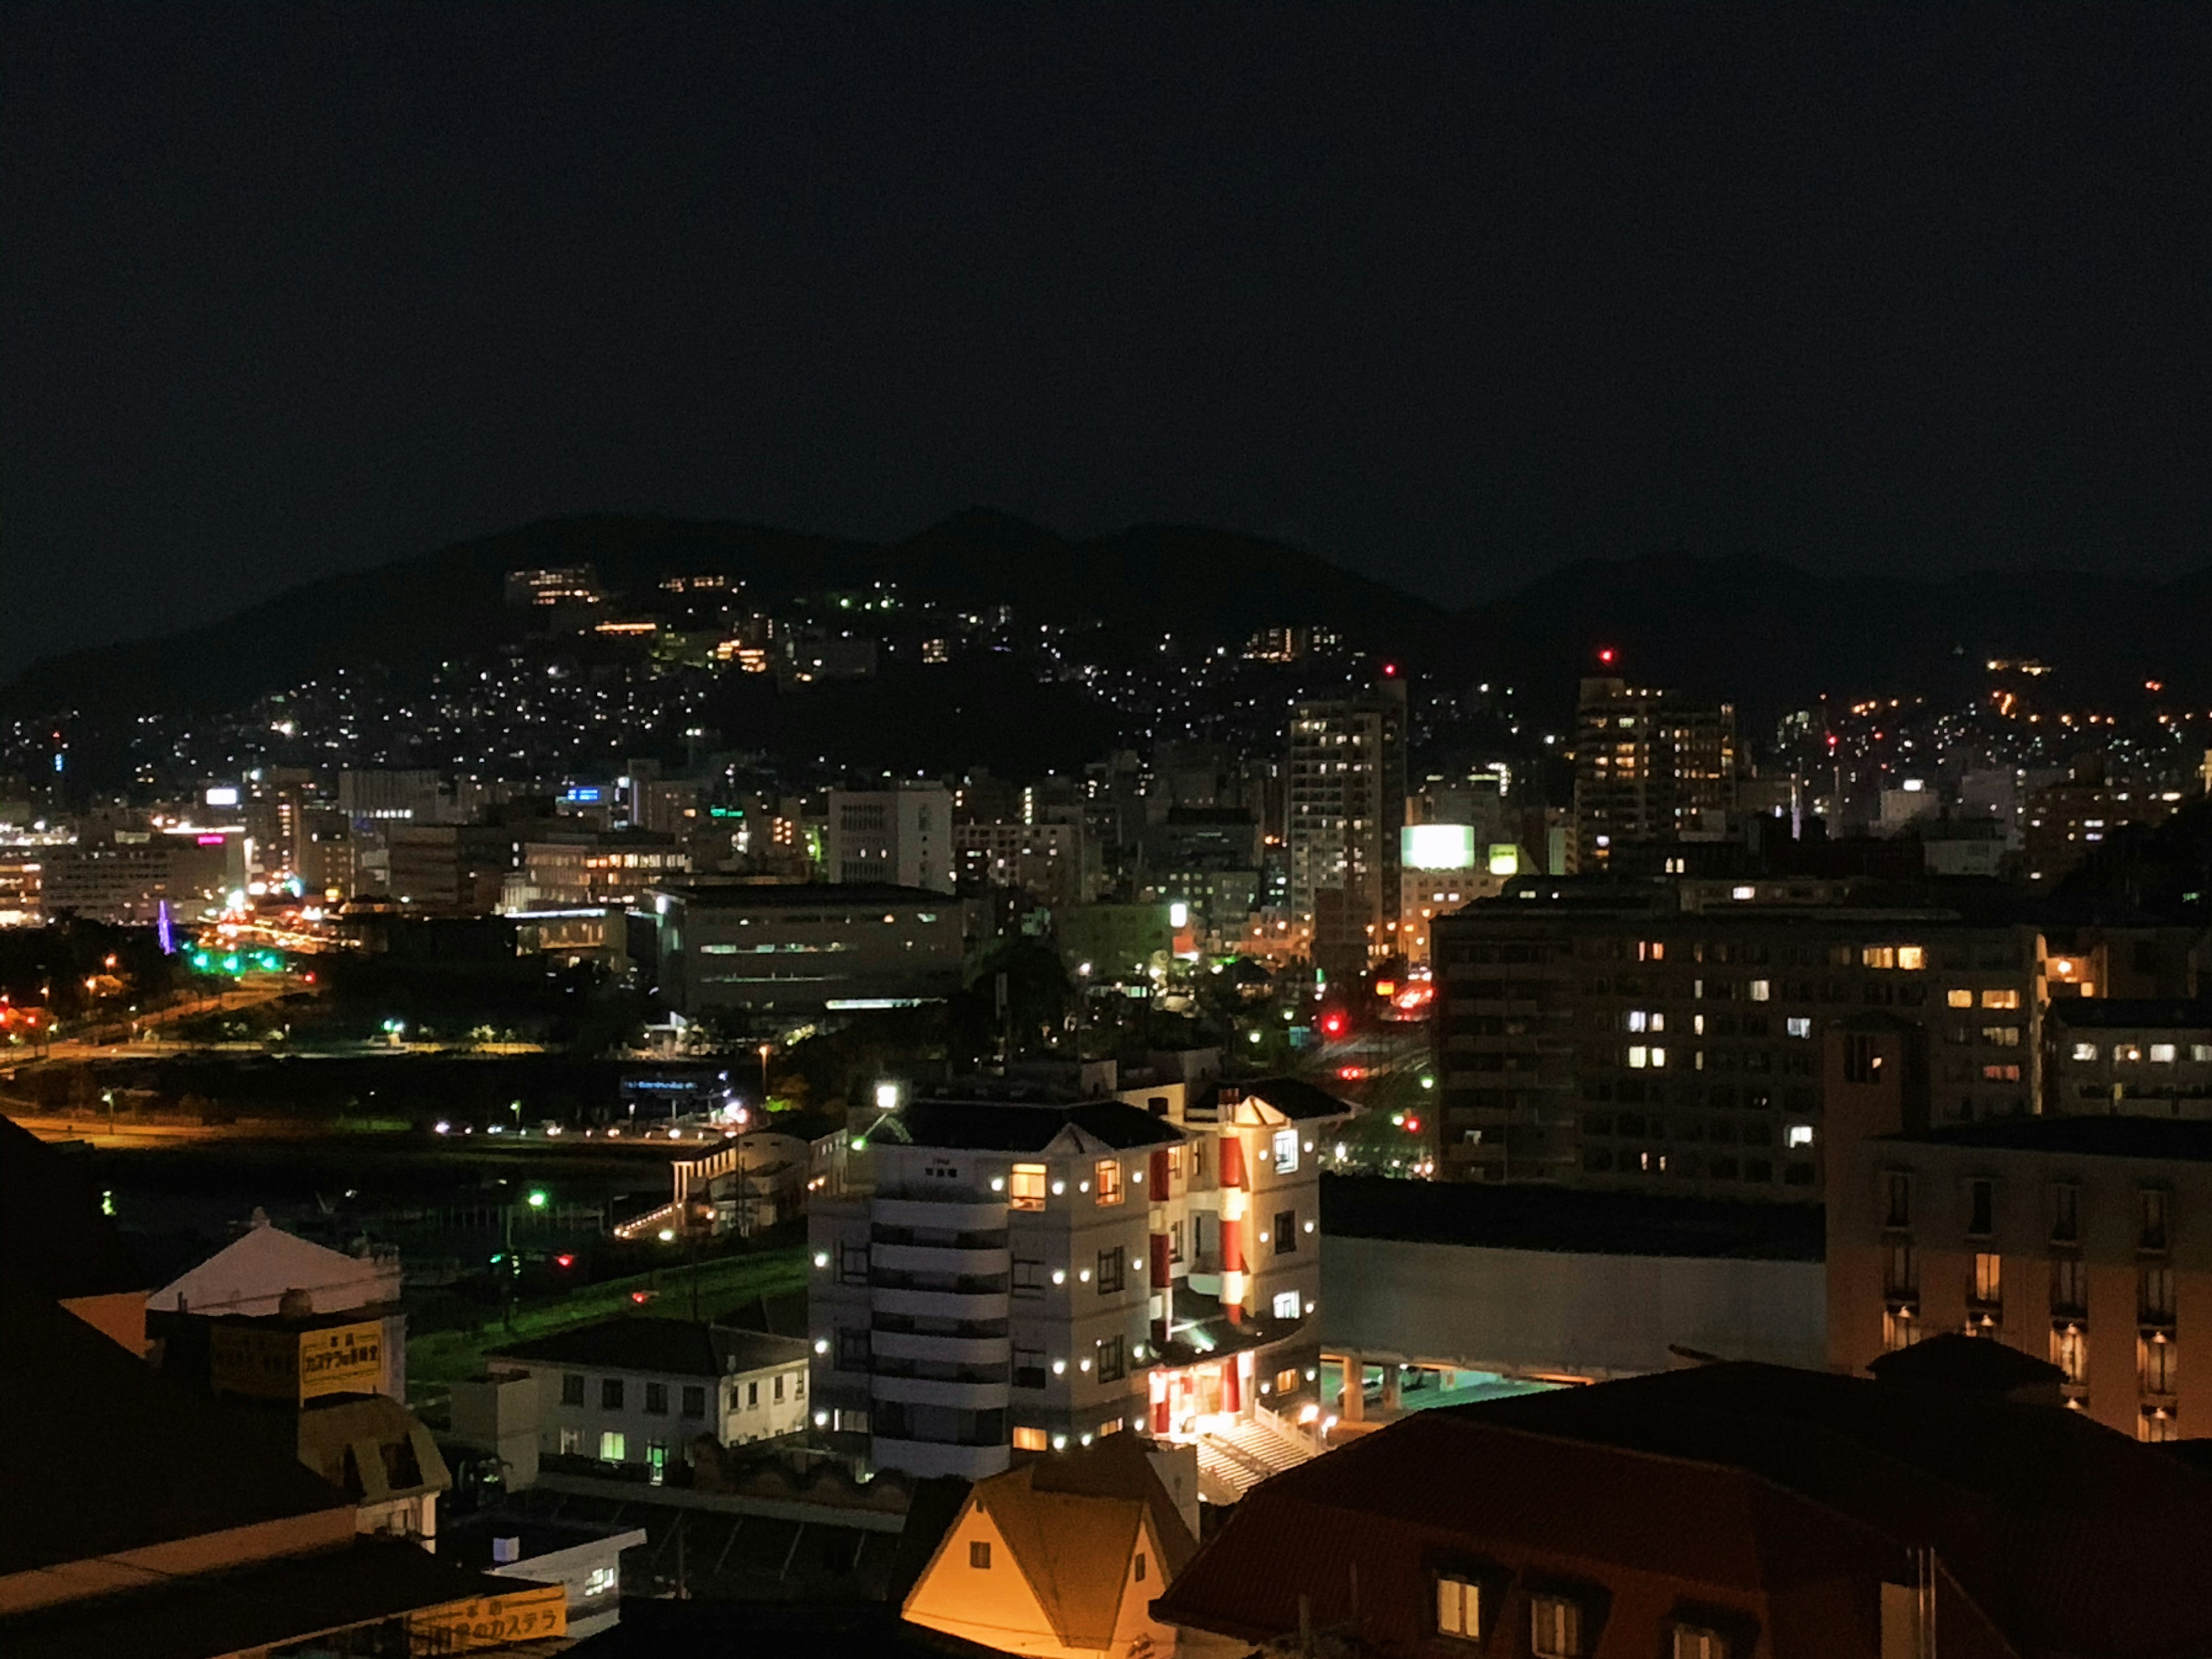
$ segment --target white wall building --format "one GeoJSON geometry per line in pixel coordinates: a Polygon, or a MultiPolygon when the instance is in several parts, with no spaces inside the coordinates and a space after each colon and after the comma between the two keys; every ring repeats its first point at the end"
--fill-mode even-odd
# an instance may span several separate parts
{"type": "Polygon", "coordinates": [[[955,859],[951,793],[947,789],[915,787],[878,791],[830,791],[823,853],[829,880],[840,884],[881,883],[949,894],[954,890],[955,859]]]}

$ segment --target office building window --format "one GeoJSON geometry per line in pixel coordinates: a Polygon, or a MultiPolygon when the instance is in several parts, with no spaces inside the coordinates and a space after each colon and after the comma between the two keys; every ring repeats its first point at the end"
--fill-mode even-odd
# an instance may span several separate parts
{"type": "Polygon", "coordinates": [[[1971,1237],[1988,1237],[1992,1234],[1994,1223],[1994,1181],[1978,1178],[1966,1182],[1968,1206],[1967,1236],[1971,1237]]]}
{"type": "Polygon", "coordinates": [[[1479,1642],[1486,1633],[1482,1620],[1482,1602],[1480,1584],[1463,1578],[1441,1573],[1437,1578],[1436,1628],[1439,1634],[1479,1642]]]}
{"type": "Polygon", "coordinates": [[[1125,1194],[1121,1164],[1115,1159],[1097,1160],[1094,1167],[1097,1205],[1104,1206],[1118,1205],[1124,1201],[1125,1194]]]}
{"type": "Polygon", "coordinates": [[[969,1557],[971,1569],[981,1570],[988,1570],[992,1564],[992,1546],[988,1540],[978,1540],[970,1541],[969,1547],[969,1557]]]}
{"type": "Polygon", "coordinates": [[[2154,1043],[2149,1044],[2149,1059],[2153,1064],[2172,1064],[2177,1061],[2177,1045],[2171,1043],[2154,1043]]]}
{"type": "Polygon", "coordinates": [[[1885,1227],[1895,1229],[1909,1227],[1911,1224],[1911,1177],[1909,1173],[1892,1170],[1884,1172],[1885,1227]]]}
{"type": "Polygon", "coordinates": [[[1121,1292],[1125,1287],[1126,1252],[1118,1248],[1100,1252],[1097,1256],[1097,1274],[1099,1291],[1102,1295],[1121,1292]]]}
{"type": "Polygon", "coordinates": [[[1273,1246],[1278,1254],[1294,1253],[1297,1248],[1297,1218],[1295,1211],[1288,1210],[1275,1213],[1273,1230],[1273,1246]]]}
{"type": "Polygon", "coordinates": [[[585,1403],[586,1378],[580,1374],[563,1374],[561,1383],[561,1405],[581,1407],[585,1403]]]}
{"type": "Polygon", "coordinates": [[[1046,1431],[1041,1427],[1018,1425],[1012,1431],[1012,1443],[1014,1449],[1041,1451],[1048,1449],[1048,1441],[1046,1431]]]}
{"type": "Polygon", "coordinates": [[[1948,1006],[1955,1009],[1972,1008],[1974,1002],[1974,993],[1969,988],[1958,988],[1950,989],[1947,994],[1946,1000],[1948,1006]]]}
{"type": "Polygon", "coordinates": [[[602,1410],[618,1411],[624,1407],[624,1382],[618,1378],[605,1378],[601,1381],[600,1406],[602,1410]]]}
{"type": "Polygon", "coordinates": [[[2139,1382],[2142,1392],[2147,1395],[2172,1395],[2177,1391],[2179,1345],[2160,1332],[2138,1338],[2139,1382]]]}
{"type": "Polygon", "coordinates": [[[2064,1383],[2077,1388],[2087,1385],[2087,1340],[2086,1332],[2075,1322],[2054,1323],[2051,1338],[2051,1361],[2063,1371],[2064,1383]]]}
{"type": "Polygon", "coordinates": [[[666,1415],[669,1410],[667,1389],[665,1383],[649,1381],[645,1386],[644,1409],[647,1414],[666,1415]]]}
{"type": "Polygon", "coordinates": [[[1272,1139],[1273,1158],[1276,1174],[1280,1175],[1293,1173],[1298,1169],[1300,1151],[1298,1132],[1294,1128],[1285,1128],[1275,1131],[1272,1139]]]}
{"type": "Polygon", "coordinates": [[[2051,1303],[2053,1312],[2086,1318],[2087,1279],[2086,1266],[2078,1257],[2060,1257],[2052,1261],[2051,1303]]]}
{"type": "Polygon", "coordinates": [[[1530,1597],[1531,1631],[1530,1649],[1535,1659],[1581,1659],[1583,1652],[1579,1605],[1569,1597],[1541,1594],[1530,1597]]]}
{"type": "Polygon", "coordinates": [[[2174,1279],[2172,1268],[2165,1266],[2145,1266],[2141,1269],[2139,1285],[2139,1323],[2156,1325],[2171,1325],[2175,1319],[2174,1279]]]}
{"type": "Polygon", "coordinates": [[[1985,989],[1981,994],[1981,1006],[1984,1009],[2017,1010],[2020,1006],[2020,993],[2015,989],[1985,989]]]}
{"type": "Polygon", "coordinates": [[[1972,1290],[1972,1299],[1975,1304],[1986,1308],[1993,1308],[2002,1304],[2002,1255],[1993,1252],[1981,1252],[1973,1256],[1972,1290]]]}
{"type": "Polygon", "coordinates": [[[2162,1189],[2144,1189],[2140,1195],[2140,1217],[2139,1249],[2148,1251],[2164,1251],[2168,1246],[2167,1227],[2168,1194],[2162,1189]]]}
{"type": "Polygon", "coordinates": [[[2098,1046],[2094,1042],[2077,1042],[2072,1045],[2071,1058],[2075,1061],[2094,1061],[2099,1056],[2098,1046]]]}
{"type": "Polygon", "coordinates": [[[1042,1211],[1046,1208],[1047,1184],[1047,1167],[1040,1164],[1017,1164],[1012,1166],[1009,1180],[1010,1206],[1017,1211],[1042,1211]]]}
{"type": "Polygon", "coordinates": [[[601,1462],[619,1462],[624,1460],[626,1449],[626,1436],[620,1431],[606,1431],[600,1434],[599,1455],[601,1462]]]}
{"type": "Polygon", "coordinates": [[[682,1393],[682,1415],[688,1419],[701,1419],[706,1415],[706,1388],[702,1385],[684,1385],[682,1393]]]}
{"type": "Polygon", "coordinates": [[[2051,1241],[2057,1243],[2077,1243],[2080,1237],[2080,1187],[2075,1182],[2052,1182],[2051,1194],[2052,1212],[2051,1241]]]}
{"type": "Polygon", "coordinates": [[[1273,1297],[1272,1312],[1276,1319],[1297,1319],[1301,1314],[1301,1297],[1297,1291],[1279,1292],[1273,1297]]]}

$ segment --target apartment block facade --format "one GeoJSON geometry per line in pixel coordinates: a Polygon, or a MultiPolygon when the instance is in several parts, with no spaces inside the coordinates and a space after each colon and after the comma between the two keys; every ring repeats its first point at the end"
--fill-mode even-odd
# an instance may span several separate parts
{"type": "Polygon", "coordinates": [[[817,1200],[810,1212],[814,1427],[835,1449],[875,1467],[980,1478],[1006,1468],[1013,1451],[1060,1449],[1127,1429],[1170,1435],[1310,1389],[1318,1362],[1319,1221],[1317,1126],[1342,1114],[1342,1105],[1299,1085],[1191,1086],[1178,1083],[1079,1103],[931,1100],[914,1102],[870,1129],[850,1158],[848,1194],[817,1200]]]}
{"type": "Polygon", "coordinates": [[[1356,974],[1371,957],[1391,952],[1401,900],[1401,840],[1407,793],[1407,703],[1403,682],[1390,677],[1366,697],[1299,702],[1291,721],[1287,788],[1290,908],[1296,924],[1311,932],[1314,959],[1332,974],[1356,974]]]}
{"type": "Polygon", "coordinates": [[[1578,872],[1589,874],[1604,868],[1621,845],[1721,837],[1734,809],[1740,758],[1733,706],[1701,702],[1680,691],[1633,688],[1620,678],[1591,677],[1580,684],[1574,749],[1575,778],[1573,799],[1578,872]]]}
{"type": "Polygon", "coordinates": [[[2069,1404],[2106,1425],[2149,1443],[2201,1436],[2212,1423],[2212,1123],[2106,1117],[2026,1120],[1872,1136],[1849,1150],[1827,1206],[1830,1361],[1835,1370],[1858,1373],[1873,1360],[1935,1334],[1956,1331],[1994,1340],[2060,1367],[2069,1404]]]}
{"type": "Polygon", "coordinates": [[[2029,1113],[2039,1100],[2043,942],[2033,926],[1972,923],[1948,911],[1856,908],[1813,884],[1679,882],[1634,889],[1571,881],[1522,883],[1504,896],[1435,919],[1437,1005],[1431,1028],[1442,1097],[1431,1133],[1441,1178],[1555,1182],[1593,1187],[1818,1200],[1823,1186],[1823,1041],[1832,1024],[1869,1010],[1887,1011],[1929,1032],[1931,1115],[1940,1123],[2029,1113]]]}

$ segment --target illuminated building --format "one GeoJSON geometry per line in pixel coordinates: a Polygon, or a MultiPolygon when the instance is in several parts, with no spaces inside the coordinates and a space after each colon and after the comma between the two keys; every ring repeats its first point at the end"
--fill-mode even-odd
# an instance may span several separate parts
{"type": "Polygon", "coordinates": [[[1822,1041],[1837,1022],[1878,1008],[1924,1030],[1933,1110],[1942,1122],[2028,1113],[2040,1097],[2043,939],[2033,925],[1969,923],[1948,910],[1856,908],[1815,881],[1694,881],[1629,889],[1537,879],[1501,897],[1436,920],[1435,1060],[1442,1096],[1434,1120],[1437,1173],[1449,1179],[1522,1180],[1818,1201],[1824,1149],[1822,1041]]]}
{"type": "Polygon", "coordinates": [[[830,881],[842,884],[878,883],[949,894],[954,890],[956,860],[952,795],[947,789],[916,788],[866,791],[830,791],[823,857],[830,881]]]}
{"type": "Polygon", "coordinates": [[[119,923],[153,923],[164,900],[177,915],[195,919],[246,884],[243,836],[216,831],[179,833],[118,831],[112,841],[46,848],[41,861],[41,908],[49,919],[67,915],[119,923]]]}
{"type": "Polygon", "coordinates": [[[1828,1199],[1829,1362],[1849,1370],[1929,1335],[1961,1332],[1993,1340],[2061,1368],[2064,1394],[2077,1411],[2130,1437],[2159,1442],[2196,1436],[2212,1408],[2212,1123],[2125,1116],[2027,1119],[1869,1135],[1852,1146],[1828,1199]]]}
{"type": "Polygon", "coordinates": [[[1609,676],[1584,678],[1581,682],[1574,744],[1574,810],[1577,870],[1586,874],[1601,869],[1621,844],[1719,838],[1735,805],[1739,759],[1733,706],[1704,702],[1679,691],[1631,688],[1625,680],[1609,676]]]}
{"type": "Polygon", "coordinates": [[[761,884],[659,886],[647,892],[646,906],[658,920],[659,986],[672,1007],[689,1018],[712,1012],[736,1013],[787,1023],[844,1012],[917,1005],[944,1000],[958,988],[966,946],[967,919],[963,900],[889,884],[761,884]]]}
{"type": "Polygon", "coordinates": [[[1173,1452],[1152,1452],[1133,1436],[1126,1435],[1055,1457],[1034,1460],[975,1483],[903,1602],[904,1619],[991,1648],[1059,1659],[1135,1653],[1169,1656],[1177,1649],[1177,1633],[1152,1618],[1149,1606],[1186,1566],[1197,1547],[1198,1510],[1194,1490],[1180,1508],[1154,1467],[1176,1461],[1173,1452]]]}
{"type": "Polygon", "coordinates": [[[1285,1080],[1241,1085],[1174,1080],[1082,1102],[918,1100],[891,1112],[853,1146],[847,1196],[817,1200],[810,1211],[816,1426],[835,1448],[876,1467],[979,1478],[1006,1468],[1012,1451],[1062,1449],[1128,1430],[1200,1442],[1200,1470],[1219,1494],[1234,1455],[1211,1443],[1246,1432],[1283,1439],[1286,1458],[1310,1452],[1267,1414],[1310,1395],[1318,1360],[1319,1136],[1348,1109],[1309,1085],[1285,1080]]]}
{"type": "Polygon", "coordinates": [[[2046,1018],[2045,1111],[2053,1115],[2148,1115],[2200,1120],[2212,1118],[2212,1002],[2125,1000],[2077,996],[2055,999],[2046,1018]]]}
{"type": "Polygon", "coordinates": [[[951,832],[955,879],[963,892],[1018,890],[1041,898],[1056,908],[1068,908],[1081,901],[1083,884],[1083,842],[1081,824],[1068,823],[956,823],[951,832]]]}
{"type": "Polygon", "coordinates": [[[1294,922],[1311,931],[1313,961],[1334,977],[1354,977],[1373,959],[1394,953],[1401,890],[1400,835],[1405,817],[1407,696],[1404,682],[1392,672],[1364,697],[1299,702],[1293,709],[1290,733],[1287,800],[1290,907],[1294,922]]]}
{"type": "Polygon", "coordinates": [[[2021,813],[2027,880],[2039,889],[2051,886],[2087,860],[2098,847],[2131,824],[2155,825],[2164,823],[2183,802],[2181,793],[2139,783],[2107,783],[2100,760],[2093,760],[2077,765],[2071,777],[2030,793],[2021,813]]]}

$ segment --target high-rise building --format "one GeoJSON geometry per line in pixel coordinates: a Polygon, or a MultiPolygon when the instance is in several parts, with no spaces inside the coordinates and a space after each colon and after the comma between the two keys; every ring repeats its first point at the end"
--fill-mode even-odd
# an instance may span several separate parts
{"type": "Polygon", "coordinates": [[[1437,917],[1433,925],[1437,1000],[1432,1027],[1443,1102],[1433,1116],[1438,1176],[1819,1201],[1827,1139],[1821,1058],[1826,1033],[1840,1021],[1877,1010],[1913,1028],[1928,1118],[1940,1125],[2028,1114],[2040,1097],[2045,944],[2034,925],[1964,920],[1955,911],[1881,904],[1836,883],[1757,880],[1690,881],[1635,890],[1568,880],[1437,917]]]}
{"type": "Polygon", "coordinates": [[[830,791],[823,859],[832,882],[884,884],[950,894],[955,887],[954,815],[952,793],[942,788],[901,788],[884,791],[830,791]]]}
{"type": "Polygon", "coordinates": [[[1591,677],[1582,679],[1577,716],[1574,799],[1577,868],[1584,874],[1603,867],[1619,844],[1716,838],[1725,833],[1729,813],[1735,808],[1738,757],[1734,706],[1701,702],[1679,691],[1632,688],[1618,677],[1591,677]]]}
{"type": "Polygon", "coordinates": [[[1404,682],[1387,669],[1383,678],[1364,697],[1300,702],[1294,708],[1290,733],[1289,819],[1290,905],[1295,924],[1311,931],[1316,964],[1340,977],[1358,974],[1370,960],[1394,951],[1401,898],[1401,846],[1407,791],[1407,700],[1404,682]]]}

